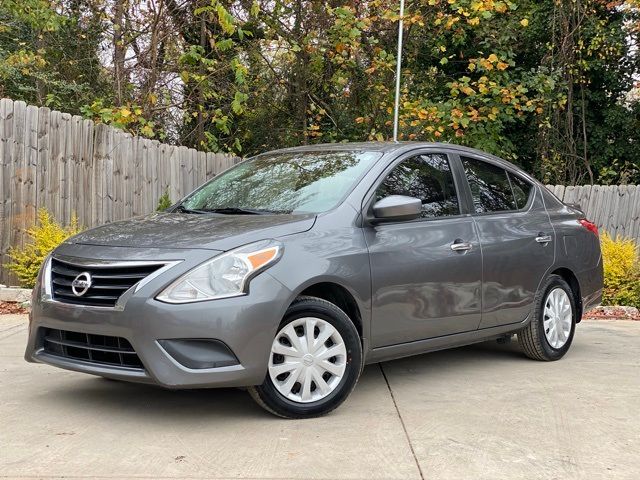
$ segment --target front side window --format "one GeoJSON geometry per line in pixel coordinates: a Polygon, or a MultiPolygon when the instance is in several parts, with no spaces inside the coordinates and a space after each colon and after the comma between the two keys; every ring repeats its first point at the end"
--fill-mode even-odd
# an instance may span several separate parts
{"type": "Polygon", "coordinates": [[[378,152],[328,151],[323,152],[295,152],[263,155],[244,162],[214,178],[189,197],[181,204],[183,208],[200,212],[240,210],[255,213],[320,213],[334,208],[351,189],[362,175],[371,168],[382,155],[378,152]]]}
{"type": "Polygon", "coordinates": [[[424,154],[407,159],[393,169],[376,191],[376,201],[391,195],[402,195],[419,198],[422,202],[422,218],[429,218],[456,215],[460,213],[458,199],[453,176],[447,156],[443,154],[424,154]]]}
{"type": "Polygon", "coordinates": [[[467,157],[461,157],[461,158],[471,191],[475,210],[476,213],[484,213],[514,210],[518,209],[506,170],[486,162],[467,157]]]}

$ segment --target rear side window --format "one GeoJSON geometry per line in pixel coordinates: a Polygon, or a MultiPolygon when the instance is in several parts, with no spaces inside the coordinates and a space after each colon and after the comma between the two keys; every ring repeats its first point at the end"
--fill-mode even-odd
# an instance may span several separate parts
{"type": "Polygon", "coordinates": [[[528,202],[532,189],[532,185],[525,180],[513,174],[509,173],[509,177],[513,191],[513,192],[518,210],[524,208],[528,202]]]}
{"type": "Polygon", "coordinates": [[[461,157],[465,172],[470,186],[473,199],[474,207],[476,213],[482,213],[517,210],[517,204],[511,186],[507,172],[503,169],[497,166],[482,161],[467,157],[461,157]]]}
{"type": "Polygon", "coordinates": [[[393,169],[376,191],[376,201],[391,195],[404,195],[419,198],[422,202],[422,218],[430,218],[456,215],[460,213],[458,200],[453,177],[447,156],[443,154],[424,154],[407,159],[393,169]]]}

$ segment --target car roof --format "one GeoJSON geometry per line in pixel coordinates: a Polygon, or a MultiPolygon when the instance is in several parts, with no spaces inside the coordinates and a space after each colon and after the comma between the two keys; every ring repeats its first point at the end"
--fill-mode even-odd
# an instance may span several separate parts
{"type": "Polygon", "coordinates": [[[421,148],[443,148],[485,156],[500,160],[499,158],[485,152],[472,148],[454,144],[441,142],[428,142],[406,141],[399,142],[387,141],[374,141],[370,142],[351,142],[335,143],[313,144],[276,150],[264,153],[305,152],[330,151],[373,151],[385,153],[406,151],[421,148]]]}
{"type": "Polygon", "coordinates": [[[374,141],[370,142],[351,142],[335,143],[313,144],[287,148],[266,152],[263,154],[282,153],[309,152],[328,151],[348,151],[371,152],[379,152],[383,154],[399,154],[413,150],[425,148],[436,149],[440,148],[456,152],[463,155],[465,153],[474,155],[488,159],[508,170],[514,171],[524,176],[535,183],[540,183],[531,175],[514,164],[492,154],[473,148],[455,144],[440,142],[400,141],[401,142],[385,141],[374,141]]]}

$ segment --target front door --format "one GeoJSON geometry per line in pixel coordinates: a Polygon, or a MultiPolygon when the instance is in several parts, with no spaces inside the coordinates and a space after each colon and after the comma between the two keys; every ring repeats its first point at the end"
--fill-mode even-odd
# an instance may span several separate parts
{"type": "Polygon", "coordinates": [[[473,219],[461,212],[458,192],[449,157],[444,154],[425,153],[404,159],[393,168],[380,183],[376,190],[373,201],[392,195],[405,195],[420,198],[423,205],[421,218],[411,221],[380,224],[365,228],[365,236],[370,256],[372,287],[372,318],[371,335],[373,348],[393,345],[451,334],[475,330],[481,318],[481,291],[482,257],[473,219]]]}

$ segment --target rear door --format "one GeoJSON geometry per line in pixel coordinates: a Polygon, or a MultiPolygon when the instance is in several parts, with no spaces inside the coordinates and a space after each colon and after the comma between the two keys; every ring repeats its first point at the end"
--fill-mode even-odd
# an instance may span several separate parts
{"type": "Polygon", "coordinates": [[[373,347],[389,346],[433,337],[475,330],[481,318],[481,254],[473,220],[461,203],[457,185],[465,180],[453,170],[452,159],[445,153],[409,154],[392,165],[374,187],[374,191],[365,203],[369,205],[389,195],[405,195],[420,198],[423,206],[421,218],[411,221],[377,224],[364,229],[370,256],[372,287],[372,317],[371,334],[373,347]]]}
{"type": "Polygon", "coordinates": [[[532,312],[534,297],[540,283],[554,261],[554,233],[539,188],[514,171],[510,171],[489,160],[464,154],[460,159],[467,179],[474,210],[473,216],[477,229],[483,256],[482,320],[478,328],[484,328],[521,322],[532,312]]]}

